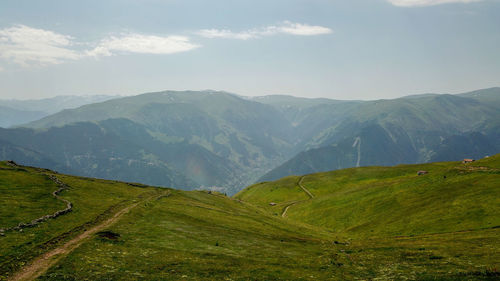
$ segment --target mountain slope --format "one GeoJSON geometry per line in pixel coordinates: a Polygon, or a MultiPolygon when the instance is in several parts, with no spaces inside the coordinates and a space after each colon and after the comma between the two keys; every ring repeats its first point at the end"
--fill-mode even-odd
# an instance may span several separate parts
{"type": "Polygon", "coordinates": [[[300,153],[280,166],[269,172],[259,179],[259,181],[266,181],[278,179],[285,175],[298,175],[331,170],[371,165],[394,165],[400,163],[417,163],[418,155],[414,150],[408,137],[404,135],[400,137],[395,141],[389,133],[378,124],[367,124],[358,131],[354,137],[350,137],[340,141],[335,144],[318,148],[314,148],[300,153]]]}
{"type": "Polygon", "coordinates": [[[482,157],[500,152],[500,138],[498,138],[500,114],[500,87],[457,96],[447,95],[429,95],[391,100],[383,100],[360,103],[354,107],[347,117],[319,133],[305,146],[309,148],[266,174],[259,180],[274,180],[289,175],[310,173],[357,166],[378,165],[394,165],[400,163],[421,163],[435,160],[446,161],[469,157],[482,157]],[[349,147],[349,143],[354,144],[359,139],[355,146],[349,147]],[[482,147],[474,150],[467,147],[482,147]],[[458,145],[459,140],[464,142],[458,145]]]}
{"type": "Polygon", "coordinates": [[[330,252],[327,232],[305,225],[281,220],[247,204],[243,204],[219,194],[197,191],[187,192],[170,189],[163,189],[118,182],[68,176],[41,169],[9,165],[0,162],[0,190],[9,197],[0,197],[0,228],[16,226],[20,222],[24,222],[59,209],[61,204],[49,194],[59,187],[56,181],[67,186],[60,194],[61,198],[68,200],[73,204],[73,210],[56,218],[47,220],[36,227],[26,227],[19,230],[4,230],[0,236],[0,281],[17,274],[31,279],[42,273],[41,280],[87,279],[110,280],[149,279],[176,279],[189,278],[199,280],[227,278],[275,279],[280,278],[293,279],[314,275],[323,279],[329,278],[336,267],[332,257],[321,257],[330,252]],[[36,259],[55,252],[59,253],[50,259],[36,259]],[[26,207],[19,209],[19,202],[26,207]]]}
{"type": "Polygon", "coordinates": [[[73,110],[67,110],[32,123],[27,126],[35,128],[45,128],[84,121],[99,121],[114,118],[125,118],[146,126],[151,130],[173,137],[185,139],[192,142],[198,142],[213,151],[218,143],[226,146],[235,156],[250,152],[255,145],[259,149],[264,149],[276,154],[275,150],[284,143],[289,133],[287,122],[276,110],[269,106],[243,99],[229,93],[207,91],[203,92],[185,91],[186,92],[165,91],[117,99],[102,103],[89,105],[73,110]],[[227,146],[225,142],[232,142],[236,144],[227,146]],[[281,141],[277,143],[271,137],[277,138],[281,141]]]}
{"type": "Polygon", "coordinates": [[[64,109],[76,108],[86,104],[100,102],[112,99],[117,97],[111,96],[102,96],[59,96],[51,98],[35,100],[0,100],[0,127],[8,128],[9,127],[25,124],[39,119],[58,112],[64,109]]]}
{"type": "Polygon", "coordinates": [[[364,102],[360,101],[350,101],[334,100],[323,98],[300,98],[291,96],[277,95],[254,97],[255,101],[273,106],[277,110],[288,120],[293,127],[293,132],[291,137],[295,145],[294,152],[299,152],[310,146],[313,141],[325,130],[341,122],[350,118],[350,114],[364,102]]]}
{"type": "Polygon", "coordinates": [[[218,280],[228,278],[236,280],[312,280],[395,279],[442,280],[494,280],[498,278],[500,229],[494,227],[498,222],[498,203],[499,155],[472,165],[461,166],[456,163],[441,163],[380,169],[374,168],[350,169],[307,177],[302,180],[292,177],[272,183],[262,184],[246,189],[235,200],[216,193],[155,188],[142,185],[69,176],[46,170],[0,162],[0,190],[5,196],[0,197],[0,251],[0,280],[23,278],[42,280],[157,280],[161,279],[218,280]],[[50,194],[60,187],[59,198],[72,203],[72,211],[38,223],[35,227],[19,224],[61,209],[64,205],[50,194]],[[400,207],[391,195],[402,196],[401,203],[425,204],[435,216],[424,216],[420,207],[402,217],[400,207]],[[291,200],[295,201],[284,218],[273,214],[291,200]],[[450,198],[458,199],[452,202],[463,212],[443,212],[449,205],[450,198]],[[440,184],[438,178],[445,169],[452,183],[440,184]],[[416,178],[413,174],[415,168],[426,168],[430,173],[416,178]],[[301,223],[305,219],[316,225],[326,223],[324,228],[301,223]],[[381,215],[386,215],[387,224],[379,224],[381,215]],[[406,237],[392,237],[397,233],[412,233],[406,237]],[[474,189],[468,184],[472,181],[482,183],[474,189]],[[277,207],[268,205],[270,198],[278,203],[277,207]],[[449,173],[457,164],[459,169],[455,175],[449,173]],[[304,192],[305,187],[314,195],[312,199],[304,192]],[[362,222],[368,218],[376,219],[367,225],[362,222]],[[451,233],[436,233],[444,230],[456,231],[451,233]]]}
{"type": "Polygon", "coordinates": [[[500,227],[500,154],[468,164],[457,162],[444,162],[414,165],[400,165],[393,167],[372,167],[354,168],[322,173],[290,177],[281,180],[253,185],[237,194],[235,198],[266,208],[270,212],[278,212],[293,203],[285,215],[291,219],[323,227],[348,236],[358,238],[418,235],[483,229],[500,227]],[[305,198],[301,185],[314,195],[313,199],[305,198]],[[425,175],[417,175],[417,171],[427,171],[425,175]],[[278,203],[270,207],[269,202],[278,203]]]}
{"type": "MultiPolygon", "coordinates": [[[[36,145],[27,141],[29,135],[16,139],[17,131],[2,131],[0,139],[29,151],[33,151],[81,175],[101,177],[183,188],[200,186],[233,194],[245,186],[259,180],[273,180],[289,175],[310,173],[358,166],[407,164],[461,159],[495,154],[500,151],[500,88],[492,88],[459,95],[419,95],[390,100],[364,101],[343,101],[276,96],[244,98],[224,92],[204,91],[168,91],[115,99],[60,112],[30,124],[42,144],[53,142],[58,145],[36,145]],[[92,142],[92,149],[82,149],[66,144],[75,124],[79,122],[87,122],[88,126],[82,126],[92,134],[98,134],[100,141],[94,142],[84,134],[73,140],[80,144],[92,142]],[[155,175],[143,176],[148,165],[156,169],[155,175]],[[90,128],[95,122],[102,132],[90,128]],[[129,163],[141,163],[139,167],[131,168],[129,163]],[[57,137],[49,135],[57,133],[57,137]]],[[[12,156],[21,163],[26,160],[12,156]]],[[[41,163],[44,167],[55,168],[41,163]]]]}
{"type": "Polygon", "coordinates": [[[39,111],[44,112],[48,114],[53,114],[58,112],[64,109],[68,109],[75,108],[88,104],[96,103],[106,101],[112,99],[120,97],[118,96],[96,95],[90,95],[88,96],[58,96],[50,98],[41,99],[23,100],[0,100],[1,104],[8,107],[20,110],[29,111],[39,111]]]}
{"type": "Polygon", "coordinates": [[[39,111],[33,111],[21,110],[12,108],[5,106],[0,106],[0,127],[7,128],[16,125],[30,122],[39,119],[48,115],[47,113],[39,111]]]}
{"type": "MultiPolygon", "coordinates": [[[[125,119],[112,119],[96,123],[77,123],[62,127],[39,131],[24,128],[4,130],[0,128],[0,138],[22,147],[37,151],[47,159],[56,159],[60,161],[40,161],[41,166],[48,168],[64,167],[78,175],[125,180],[163,186],[175,186],[181,188],[196,188],[203,184],[211,186],[221,184],[226,178],[233,178],[233,171],[224,160],[200,146],[184,143],[167,144],[159,141],[148,135],[144,127],[125,119]]],[[[2,157],[9,159],[20,160],[25,159],[7,151],[2,157]]],[[[235,181],[239,178],[234,175],[235,181]]]]}
{"type": "MultiPolygon", "coordinates": [[[[361,279],[377,278],[391,280],[408,278],[415,280],[496,280],[500,276],[497,272],[498,262],[492,260],[500,258],[500,250],[495,246],[488,248],[483,246],[497,244],[500,230],[500,154],[471,163],[447,162],[413,165],[400,165],[393,167],[371,167],[353,168],[323,173],[287,177],[276,181],[256,184],[241,191],[234,198],[250,203],[287,220],[298,221],[322,227],[342,236],[349,237],[349,258],[353,264],[357,264],[360,271],[373,270],[374,275],[368,274],[361,279]],[[442,269],[437,275],[433,274],[434,262],[439,260],[443,264],[470,262],[460,274],[454,274],[453,268],[442,269]],[[471,253],[484,261],[490,260],[490,268],[467,273],[467,268],[474,268],[471,253]],[[392,269],[382,266],[392,264],[392,269]],[[393,258],[397,252],[400,258],[393,258]],[[378,269],[371,264],[378,264],[378,269]]],[[[333,242],[342,245],[344,242],[333,242]]]]}
{"type": "Polygon", "coordinates": [[[187,177],[192,176],[196,159],[204,159],[208,157],[225,159],[217,164],[213,161],[214,169],[222,168],[224,174],[220,171],[192,177],[193,180],[205,186],[214,186],[227,192],[234,193],[247,184],[255,181],[263,172],[280,163],[290,156],[291,147],[290,138],[291,126],[285,118],[273,107],[244,99],[228,93],[207,91],[199,92],[188,91],[182,92],[167,91],[117,99],[101,103],[88,105],[72,110],[66,110],[32,123],[28,126],[35,128],[47,128],[67,125],[77,122],[99,122],[111,119],[127,119],[143,127],[146,132],[146,138],[153,137],[158,141],[170,145],[160,152],[166,155],[177,155],[177,159],[167,163],[187,177]],[[198,148],[189,150],[183,148],[187,145],[198,148]],[[212,176],[213,180],[204,180],[199,178],[212,176]],[[179,153],[189,151],[191,156],[179,153]],[[174,150],[178,146],[181,150],[174,150]]]}

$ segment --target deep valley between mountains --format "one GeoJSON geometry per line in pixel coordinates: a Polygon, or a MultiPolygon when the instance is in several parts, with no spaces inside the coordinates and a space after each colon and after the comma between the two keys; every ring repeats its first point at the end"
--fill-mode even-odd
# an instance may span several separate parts
{"type": "MultiPolygon", "coordinates": [[[[363,101],[345,101],[284,96],[245,97],[218,91],[169,91],[126,97],[99,97],[85,101],[75,98],[49,100],[62,110],[55,112],[31,112],[30,101],[22,106],[11,101],[9,114],[30,112],[26,117],[9,119],[10,128],[0,128],[0,198],[0,280],[451,280],[500,280],[500,88],[491,88],[457,95],[426,94],[389,100],[363,101]]],[[[48,102],[36,101],[37,109],[48,102]]]]}
{"type": "MultiPolygon", "coordinates": [[[[230,93],[211,91],[160,92],[127,97],[106,97],[85,101],[71,100],[71,105],[85,105],[64,110],[31,122],[23,124],[9,123],[12,127],[0,130],[0,159],[13,160],[21,164],[42,167],[74,175],[132,182],[187,190],[208,189],[232,195],[254,182],[275,180],[290,175],[299,175],[360,166],[410,164],[440,161],[455,161],[465,158],[480,158],[500,152],[500,88],[491,88],[457,95],[441,95],[433,94],[405,97],[391,100],[357,101],[299,98],[288,96],[241,97],[230,93]]],[[[5,104],[24,112],[33,107],[5,104]]],[[[60,104],[62,110],[67,103],[56,103],[57,99],[50,104],[60,104]]]]}

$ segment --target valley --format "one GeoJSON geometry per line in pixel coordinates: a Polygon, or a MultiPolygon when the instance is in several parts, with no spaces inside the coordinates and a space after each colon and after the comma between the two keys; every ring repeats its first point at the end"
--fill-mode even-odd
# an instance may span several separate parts
{"type": "Polygon", "coordinates": [[[500,154],[471,163],[447,162],[389,167],[361,167],[295,177],[287,177],[274,182],[265,182],[248,187],[231,198],[214,191],[186,191],[121,182],[70,176],[39,168],[9,165],[5,162],[0,163],[0,187],[3,195],[1,205],[2,219],[0,227],[11,227],[52,210],[59,210],[62,204],[50,195],[58,187],[50,178],[54,176],[69,187],[58,195],[73,203],[73,211],[22,230],[3,230],[1,236],[0,280],[93,280],[182,279],[192,280],[249,279],[324,280],[361,279],[460,280],[494,280],[499,277],[500,243],[500,154]],[[416,175],[419,170],[425,170],[428,174],[416,175]]]}
{"type": "Polygon", "coordinates": [[[500,281],[500,4],[500,0],[379,0],[375,1],[275,0],[202,1],[198,0],[105,0],[67,1],[0,0],[0,281],[186,281],[321,281],[325,280],[408,281],[500,281]]]}
{"type": "Polygon", "coordinates": [[[500,122],[500,88],[491,88],[457,95],[435,94],[411,96],[390,100],[360,101],[344,101],[325,99],[312,99],[278,95],[248,98],[221,91],[167,91],[115,98],[64,110],[16,128],[0,129],[0,159],[13,160],[22,164],[47,168],[74,175],[135,182],[187,190],[197,189],[209,189],[232,195],[248,185],[261,181],[269,181],[292,175],[300,175],[359,166],[409,164],[458,160],[469,157],[480,158],[500,152],[500,122]]]}

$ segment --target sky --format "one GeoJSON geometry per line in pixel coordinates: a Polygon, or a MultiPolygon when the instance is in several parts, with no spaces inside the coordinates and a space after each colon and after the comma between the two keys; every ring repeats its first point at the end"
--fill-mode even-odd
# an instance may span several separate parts
{"type": "Polygon", "coordinates": [[[324,97],[336,99],[378,99],[425,93],[457,93],[484,88],[500,86],[500,0],[218,0],[43,0],[1,0],[0,5],[0,99],[35,99],[63,95],[127,95],[166,90],[221,90],[247,96],[282,94],[306,97],[324,97]]]}

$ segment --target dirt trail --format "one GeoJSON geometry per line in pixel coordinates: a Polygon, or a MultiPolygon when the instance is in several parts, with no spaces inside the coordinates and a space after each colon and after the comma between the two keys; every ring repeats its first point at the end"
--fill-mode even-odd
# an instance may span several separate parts
{"type": "Polygon", "coordinates": [[[298,203],[306,201],[314,198],[314,195],[306,188],[302,185],[302,182],[305,177],[306,176],[302,176],[298,182],[298,184],[297,184],[309,197],[309,199],[305,200],[295,201],[287,205],[284,209],[281,215],[283,218],[285,217],[287,212],[290,207],[298,203]]]}
{"type": "Polygon", "coordinates": [[[7,280],[19,281],[17,280],[33,280],[45,273],[48,269],[57,263],[57,262],[77,248],[83,243],[85,239],[98,232],[110,226],[119,220],[122,216],[141,203],[152,200],[154,198],[164,196],[168,196],[169,191],[162,194],[150,197],[130,205],[117,212],[110,218],[97,225],[94,226],[71,240],[60,246],[47,252],[33,260],[33,261],[7,280]]]}
{"type": "Polygon", "coordinates": [[[295,204],[297,204],[297,203],[305,201],[306,200],[302,200],[300,201],[296,201],[291,203],[285,207],[281,216],[284,218],[285,217],[287,212],[289,208],[295,204]]]}
{"type": "Polygon", "coordinates": [[[314,198],[314,195],[302,185],[302,182],[305,177],[306,176],[302,176],[298,183],[299,187],[306,193],[307,193],[307,194],[311,199],[314,198]]]}

